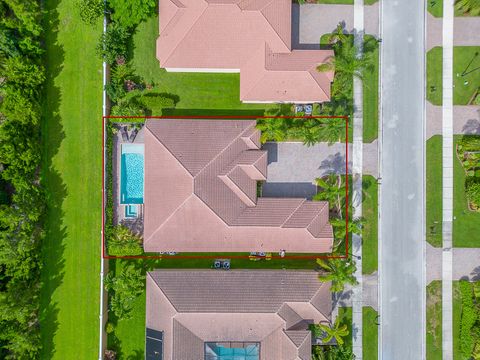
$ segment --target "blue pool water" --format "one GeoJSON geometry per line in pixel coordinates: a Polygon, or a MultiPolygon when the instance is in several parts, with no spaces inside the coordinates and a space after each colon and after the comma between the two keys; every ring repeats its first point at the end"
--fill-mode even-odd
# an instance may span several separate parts
{"type": "Polygon", "coordinates": [[[121,204],[143,204],[144,190],[144,144],[122,144],[121,167],[121,177],[120,181],[121,195],[121,204]]]}
{"type": "Polygon", "coordinates": [[[205,359],[210,360],[259,360],[259,344],[253,344],[238,348],[239,347],[225,347],[217,343],[205,343],[205,359]]]}

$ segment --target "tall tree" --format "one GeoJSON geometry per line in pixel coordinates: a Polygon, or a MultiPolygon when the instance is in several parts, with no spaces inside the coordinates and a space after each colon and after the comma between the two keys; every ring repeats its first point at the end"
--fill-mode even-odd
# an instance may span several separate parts
{"type": "Polygon", "coordinates": [[[337,216],[341,219],[343,218],[343,207],[345,202],[346,186],[343,180],[341,175],[337,175],[332,173],[323,178],[319,178],[315,179],[316,185],[322,189],[313,197],[313,200],[318,201],[328,201],[331,208],[336,212],[337,216]]]}
{"type": "Polygon", "coordinates": [[[156,6],[159,3],[155,0],[108,0],[109,5],[113,11],[112,16],[113,20],[117,22],[124,27],[129,29],[133,28],[137,25],[143,20],[154,14],[156,6]]]}
{"type": "Polygon", "coordinates": [[[341,345],[345,344],[343,338],[347,336],[349,333],[347,325],[340,323],[340,317],[337,317],[334,323],[330,325],[320,324],[315,324],[312,329],[315,337],[319,337],[324,336],[323,340],[322,338],[323,343],[329,343],[332,339],[336,340],[337,344],[341,345]]]}
{"type": "Polygon", "coordinates": [[[319,258],[316,260],[317,264],[326,272],[319,274],[319,280],[324,282],[328,281],[332,282],[331,288],[332,292],[339,292],[343,291],[346,284],[355,285],[357,284],[357,281],[353,274],[355,273],[356,267],[354,263],[349,259],[344,259],[334,258],[328,259],[328,261],[319,258]]]}

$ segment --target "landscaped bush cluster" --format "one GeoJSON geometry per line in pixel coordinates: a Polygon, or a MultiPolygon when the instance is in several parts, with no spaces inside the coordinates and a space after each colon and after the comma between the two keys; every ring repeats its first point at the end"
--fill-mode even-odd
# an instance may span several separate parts
{"type": "MultiPolygon", "coordinates": [[[[357,56],[357,50],[353,42],[353,36],[344,34],[344,25],[338,24],[336,31],[329,36],[329,45],[333,50],[335,54],[329,61],[317,67],[318,72],[335,71],[335,75],[331,90],[331,101],[320,105],[314,109],[313,116],[347,116],[352,117],[353,111],[353,77],[364,79],[364,73],[374,67],[373,53],[378,45],[377,41],[370,37],[364,42],[364,52],[361,57],[357,56]]],[[[262,138],[263,142],[270,140],[281,141],[289,139],[303,141],[305,145],[310,146],[320,142],[327,142],[331,144],[340,141],[345,141],[346,135],[345,119],[341,118],[313,118],[309,119],[301,118],[296,119],[278,118],[264,118],[258,120],[258,128],[263,131],[262,138]]],[[[267,113],[265,115],[278,115],[267,113]]]]}
{"type": "Polygon", "coordinates": [[[40,245],[43,235],[41,219],[45,209],[45,197],[39,181],[40,152],[40,130],[42,89],[45,78],[40,41],[42,30],[40,23],[40,2],[29,0],[0,0],[0,194],[0,359],[23,359],[38,358],[41,347],[39,328],[39,301],[41,257],[40,245]]]}
{"type": "Polygon", "coordinates": [[[480,359],[480,281],[472,284],[465,281],[460,281],[460,288],[462,304],[462,308],[460,332],[460,348],[465,359],[473,359],[477,360],[480,359]]]}
{"type": "MultiPolygon", "coordinates": [[[[106,87],[107,94],[112,103],[111,115],[120,116],[138,116],[151,115],[155,111],[155,115],[161,115],[162,108],[173,108],[178,100],[175,96],[155,91],[154,84],[147,84],[140,76],[136,75],[131,62],[131,55],[129,50],[132,36],[137,26],[155,12],[157,2],[153,0],[109,0],[107,11],[109,21],[106,33],[101,35],[97,48],[97,54],[110,66],[110,78],[106,87]],[[149,100],[157,100],[153,105],[149,100]],[[145,95],[152,96],[148,99],[145,95]]],[[[80,8],[81,19],[88,24],[95,24],[98,18],[99,3],[104,1],[92,0],[82,0],[80,8]]]]}
{"type": "Polygon", "coordinates": [[[110,272],[105,279],[105,289],[113,294],[110,298],[110,310],[114,313],[117,318],[126,319],[130,318],[134,303],[136,299],[143,291],[145,284],[145,276],[140,269],[136,269],[133,265],[127,265],[116,277],[114,272],[110,272]]]}
{"type": "Polygon", "coordinates": [[[112,227],[112,236],[108,238],[107,242],[108,246],[108,254],[114,256],[126,256],[139,255],[143,253],[142,244],[142,238],[132,233],[127,227],[122,225],[112,227]]]}
{"type": "Polygon", "coordinates": [[[465,187],[465,191],[467,198],[469,208],[473,211],[480,211],[480,136],[467,135],[462,137],[462,138],[457,144],[457,155],[464,169],[466,174],[465,187]]]}

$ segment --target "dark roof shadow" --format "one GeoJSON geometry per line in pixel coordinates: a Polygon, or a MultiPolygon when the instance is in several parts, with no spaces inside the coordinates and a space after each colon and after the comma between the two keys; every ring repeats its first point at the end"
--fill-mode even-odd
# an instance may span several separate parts
{"type": "Polygon", "coordinates": [[[273,183],[265,182],[262,187],[262,197],[289,198],[304,198],[311,199],[317,192],[317,188],[315,184],[309,183],[294,182],[288,183],[273,183]]]}

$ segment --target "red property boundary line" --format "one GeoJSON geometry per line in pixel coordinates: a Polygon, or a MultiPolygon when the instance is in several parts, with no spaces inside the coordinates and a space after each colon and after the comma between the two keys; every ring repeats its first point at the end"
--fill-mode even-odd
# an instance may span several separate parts
{"type": "MultiPolygon", "coordinates": [[[[272,255],[272,259],[293,259],[302,260],[315,259],[319,258],[328,259],[334,258],[345,259],[349,258],[349,244],[348,223],[349,219],[348,206],[349,193],[348,184],[348,130],[349,120],[348,116],[247,116],[103,116],[102,121],[102,212],[102,259],[159,259],[166,258],[162,255],[148,255],[126,256],[110,256],[106,254],[105,239],[105,180],[105,157],[106,151],[105,136],[106,120],[111,119],[160,119],[164,118],[171,119],[249,119],[270,118],[293,119],[306,119],[327,118],[342,119],[345,121],[346,133],[345,143],[346,147],[345,157],[346,165],[346,203],[345,218],[346,222],[345,255],[286,255],[282,257],[279,255],[272,255]]],[[[222,258],[222,253],[216,253],[216,255],[176,255],[167,258],[178,259],[215,259],[222,258]]],[[[240,258],[249,258],[249,255],[228,255],[224,257],[231,259],[240,258]]]]}

